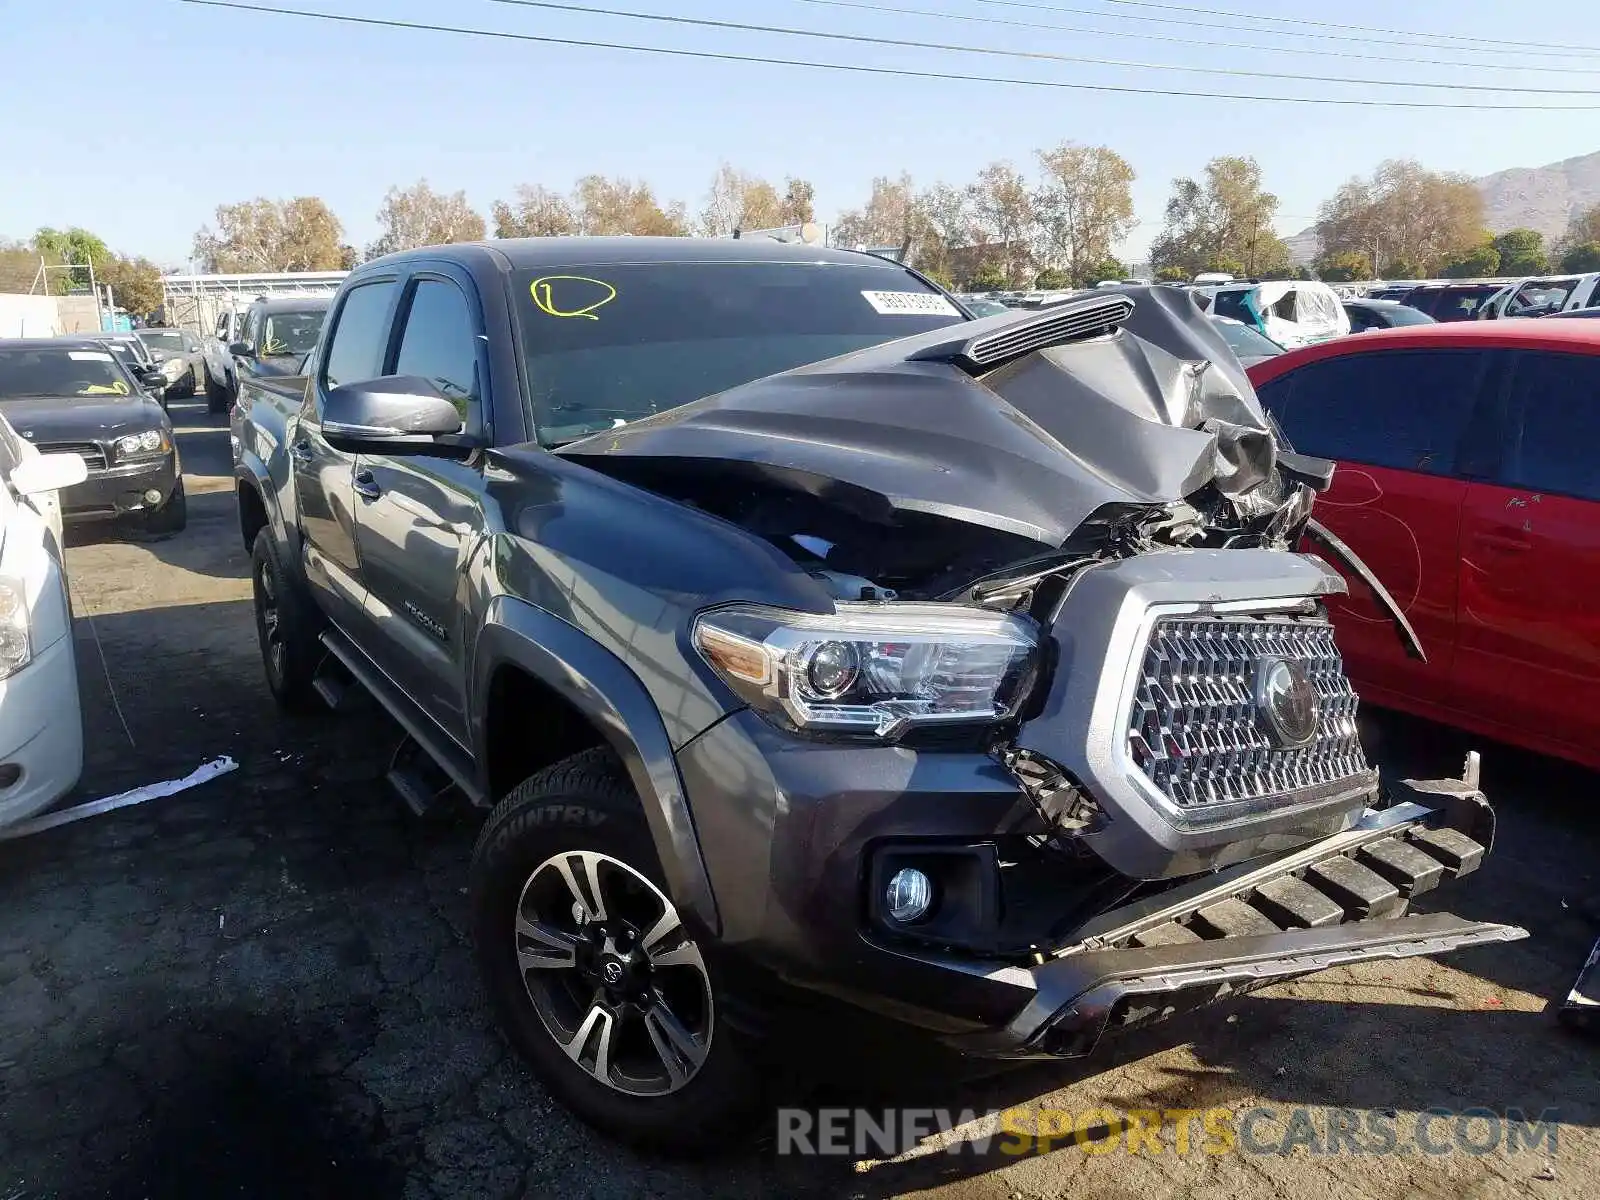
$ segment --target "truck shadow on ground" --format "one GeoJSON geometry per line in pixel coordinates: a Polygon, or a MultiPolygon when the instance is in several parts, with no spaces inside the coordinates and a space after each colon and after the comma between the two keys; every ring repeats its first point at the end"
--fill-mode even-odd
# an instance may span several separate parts
{"type": "MultiPolygon", "coordinates": [[[[1281,1144],[1284,1122],[1295,1109],[1311,1109],[1314,1128],[1327,1131],[1326,1109],[1381,1114],[1406,1132],[1407,1116],[1434,1108],[1491,1110],[1517,1119],[1546,1117],[1567,1127],[1600,1128],[1600,1084],[1595,1067],[1600,1050],[1555,1027],[1547,1014],[1464,1011],[1396,1004],[1348,1004],[1262,996],[1222,1006],[1167,1033],[1148,1030],[1085,1062],[1025,1067],[961,1085],[931,1080],[878,1088],[825,1089],[807,1100],[807,1108],[942,1109],[971,1118],[1019,1109],[1007,1127],[994,1117],[939,1147],[898,1159],[776,1159],[786,1194],[837,1195],[841,1187],[867,1200],[899,1196],[973,1179],[1017,1165],[1029,1155],[1090,1155],[1068,1135],[1041,1142],[1019,1131],[1034,1131],[1041,1109],[1061,1109],[1080,1122],[1084,1140],[1102,1144],[1125,1137],[1129,1113],[1163,1114],[1157,1128],[1166,1158],[1177,1152],[1175,1113],[1228,1108],[1234,1115],[1234,1130],[1248,1111],[1261,1109],[1256,1146],[1281,1144]],[[1119,1068],[1186,1039],[1200,1065],[1166,1069],[1159,1085],[1128,1087],[1119,1068]],[[1373,1047],[1387,1047],[1382,1066],[1375,1069],[1373,1047]]],[[[1202,1140],[1198,1111],[1191,1132],[1196,1148],[1202,1140]]]]}

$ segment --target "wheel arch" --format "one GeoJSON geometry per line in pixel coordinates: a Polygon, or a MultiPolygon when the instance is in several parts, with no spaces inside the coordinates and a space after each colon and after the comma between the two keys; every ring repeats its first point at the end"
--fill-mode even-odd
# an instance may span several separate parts
{"type": "Polygon", "coordinates": [[[593,736],[545,730],[545,736],[576,751],[598,743],[608,745],[623,763],[636,792],[674,902],[713,935],[721,930],[715,901],[666,726],[643,683],[623,661],[564,620],[525,602],[501,595],[492,600],[474,644],[471,673],[472,735],[482,791],[494,801],[512,763],[528,763],[527,748],[507,753],[505,739],[522,735],[527,726],[505,721],[506,688],[522,689],[515,695],[548,697],[560,705],[558,723],[581,720],[593,736]]]}

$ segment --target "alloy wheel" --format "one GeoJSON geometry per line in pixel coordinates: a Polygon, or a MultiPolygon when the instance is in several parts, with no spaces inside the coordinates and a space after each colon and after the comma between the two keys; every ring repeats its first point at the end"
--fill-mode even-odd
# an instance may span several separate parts
{"type": "Polygon", "coordinates": [[[705,1062],[713,1032],[713,1004],[709,976],[699,948],[686,931],[673,904],[649,879],[618,859],[588,850],[553,855],[532,872],[518,899],[514,936],[517,961],[530,1001],[552,1039],[572,1061],[603,1085],[625,1094],[648,1097],[670,1094],[690,1083],[705,1062]]]}
{"type": "Polygon", "coordinates": [[[285,648],[283,642],[275,584],[269,564],[263,563],[257,567],[255,578],[257,609],[261,626],[262,637],[269,668],[275,678],[281,678],[283,674],[285,648]]]}

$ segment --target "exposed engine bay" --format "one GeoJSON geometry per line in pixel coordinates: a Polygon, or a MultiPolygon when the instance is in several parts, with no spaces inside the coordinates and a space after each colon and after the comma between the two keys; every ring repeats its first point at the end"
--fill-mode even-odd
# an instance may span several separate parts
{"type": "Polygon", "coordinates": [[[600,470],[716,514],[768,539],[825,582],[838,598],[960,599],[1009,606],[1073,565],[1167,548],[1288,548],[1303,534],[1315,492],[1331,482],[1331,464],[1290,452],[1223,340],[1185,292],[1168,288],[1133,288],[1087,296],[1039,314],[1010,314],[911,338],[757,381],[564,449],[600,470]]]}

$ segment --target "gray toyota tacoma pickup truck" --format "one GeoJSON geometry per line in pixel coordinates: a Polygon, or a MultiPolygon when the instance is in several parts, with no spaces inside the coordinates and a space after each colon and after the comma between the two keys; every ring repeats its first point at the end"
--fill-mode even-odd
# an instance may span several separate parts
{"type": "Polygon", "coordinates": [[[490,811],[469,869],[475,948],[487,993],[508,1038],[557,1096],[592,1123],[634,1142],[685,1149],[725,1138],[731,1121],[761,1111],[765,1058],[796,995],[852,1005],[978,1057],[1083,1056],[1105,1037],[1222,997],[1345,962],[1424,955],[1526,934],[1411,905],[1425,892],[1477,868],[1492,844],[1494,817],[1474,778],[1381,784],[1365,755],[1325,600],[1352,579],[1387,594],[1331,536],[1318,557],[1298,552],[1333,465],[1293,453],[1270,422],[1225,342],[1185,292],[1156,288],[1102,289],[1049,309],[975,319],[915,271],[868,255],[754,240],[528,239],[417,250],[364,264],[344,281],[302,375],[244,394],[232,417],[239,506],[268,685],[286,708],[374,695],[409,735],[392,782],[418,811],[459,794],[490,811]]]}

